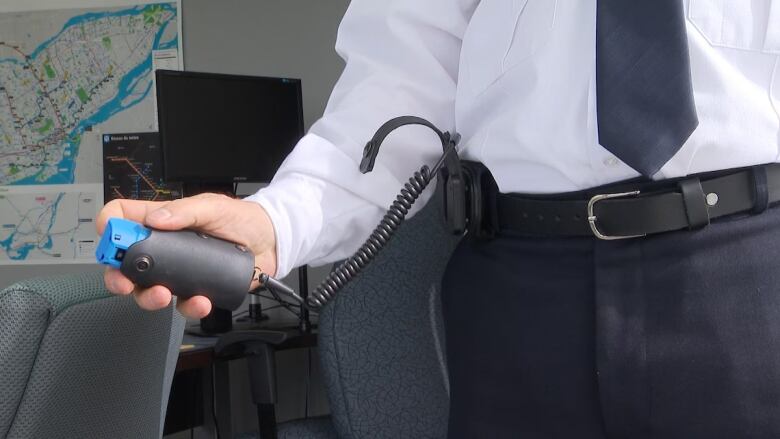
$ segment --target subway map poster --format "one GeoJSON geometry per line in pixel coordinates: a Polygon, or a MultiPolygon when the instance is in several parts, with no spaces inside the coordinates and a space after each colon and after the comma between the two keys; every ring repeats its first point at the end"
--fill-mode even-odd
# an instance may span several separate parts
{"type": "Polygon", "coordinates": [[[51,2],[52,9],[23,10],[36,2],[26,1],[15,7],[0,4],[0,264],[92,263],[97,238],[93,220],[103,201],[102,133],[156,131],[154,72],[156,68],[181,69],[180,7],[177,2],[144,2],[106,7],[80,7],[78,2],[51,2]]]}

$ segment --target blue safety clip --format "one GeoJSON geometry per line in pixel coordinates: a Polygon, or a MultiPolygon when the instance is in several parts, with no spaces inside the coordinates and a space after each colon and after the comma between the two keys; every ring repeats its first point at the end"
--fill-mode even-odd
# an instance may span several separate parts
{"type": "Polygon", "coordinates": [[[118,218],[110,218],[106,226],[104,232],[96,251],[96,258],[98,263],[112,266],[116,268],[120,267],[123,259],[128,248],[138,242],[145,240],[151,235],[151,231],[140,224],[129,220],[118,218]]]}

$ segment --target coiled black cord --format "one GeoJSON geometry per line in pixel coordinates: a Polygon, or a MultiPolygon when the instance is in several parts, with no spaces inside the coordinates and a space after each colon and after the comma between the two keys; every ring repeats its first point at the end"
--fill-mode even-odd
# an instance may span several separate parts
{"type": "Polygon", "coordinates": [[[353,255],[341,264],[316,287],[306,299],[296,294],[293,290],[257,268],[257,278],[263,286],[289,296],[308,309],[315,310],[322,307],[335,296],[340,289],[361,272],[387,244],[405,219],[411,208],[443,166],[450,177],[452,172],[460,169],[456,148],[460,136],[456,133],[452,136],[447,132],[443,132],[427,120],[412,116],[403,116],[392,119],[381,126],[371,140],[366,145],[360,165],[361,172],[369,173],[373,168],[379,148],[388,134],[404,125],[423,125],[433,130],[438,136],[442,144],[443,154],[431,170],[426,164],[408,180],[384,216],[369,237],[353,255]]]}
{"type": "Polygon", "coordinates": [[[311,308],[320,308],[333,298],[335,294],[373,260],[380,250],[385,247],[405,218],[414,203],[431,182],[434,175],[426,164],[408,180],[382,219],[369,237],[359,249],[326,277],[307,299],[306,305],[311,308]]]}

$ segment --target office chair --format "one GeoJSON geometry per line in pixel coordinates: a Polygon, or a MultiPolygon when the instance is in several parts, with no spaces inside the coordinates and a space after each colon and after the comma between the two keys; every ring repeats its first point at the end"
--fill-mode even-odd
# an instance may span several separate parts
{"type": "MultiPolygon", "coordinates": [[[[277,432],[260,436],[267,439],[275,433],[282,439],[313,438],[440,438],[446,436],[449,401],[442,321],[440,309],[439,286],[447,262],[458,241],[445,227],[440,200],[436,195],[419,213],[402,224],[393,240],[363,272],[344,288],[319,316],[319,350],[331,411],[331,419],[301,420],[280,424],[277,432]]],[[[268,376],[268,367],[249,370],[255,377],[268,376]]],[[[262,350],[256,342],[253,348],[263,356],[262,350]]],[[[245,434],[242,438],[258,437],[245,434]]]]}
{"type": "Polygon", "coordinates": [[[0,438],[161,438],[169,390],[184,329],[184,319],[171,307],[153,313],[140,310],[131,297],[113,296],[104,289],[102,275],[97,272],[35,279],[18,283],[0,291],[0,409],[0,438]]]}

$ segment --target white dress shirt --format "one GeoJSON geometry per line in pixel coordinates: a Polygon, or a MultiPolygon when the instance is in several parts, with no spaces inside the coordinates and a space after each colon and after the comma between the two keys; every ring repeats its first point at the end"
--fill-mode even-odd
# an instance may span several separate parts
{"type": "MultiPolygon", "coordinates": [[[[596,0],[353,0],[339,28],[336,50],[348,62],[321,119],[315,123],[281,167],[271,185],[247,198],[260,203],[268,212],[276,229],[278,275],[284,275],[297,265],[325,263],[349,256],[367,237],[407,178],[424,163],[433,164],[442,151],[439,141],[425,127],[402,128],[390,136],[381,149],[373,172],[364,176],[357,171],[364,144],[384,121],[399,115],[415,115],[427,118],[442,129],[461,133],[460,157],[485,163],[492,172],[502,192],[551,193],[583,189],[639,176],[597,143],[595,69],[596,0]]],[[[695,102],[700,124],[688,141],[654,178],[659,179],[706,171],[779,161],[780,147],[780,0],[685,0],[695,102]]]]}

